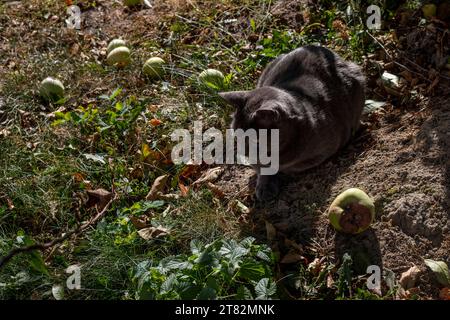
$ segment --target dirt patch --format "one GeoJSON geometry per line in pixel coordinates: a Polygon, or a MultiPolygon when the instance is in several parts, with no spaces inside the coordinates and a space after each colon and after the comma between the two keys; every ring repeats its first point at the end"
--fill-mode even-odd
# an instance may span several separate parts
{"type": "MultiPolygon", "coordinates": [[[[359,271],[365,273],[366,265],[377,264],[384,268],[392,270],[398,275],[414,264],[425,270],[423,258],[450,261],[450,237],[449,200],[450,178],[449,172],[450,156],[450,120],[449,100],[442,99],[408,112],[396,110],[376,124],[375,128],[361,135],[334,158],[314,169],[294,177],[287,178],[278,200],[262,208],[257,207],[253,215],[256,225],[255,232],[265,239],[265,228],[262,221],[268,220],[288,237],[304,245],[319,248],[322,252],[339,260],[346,251],[355,255],[359,271]],[[375,224],[368,230],[359,235],[351,236],[336,233],[329,225],[325,214],[333,199],[340,193],[349,187],[359,187],[375,199],[377,215],[375,224]]],[[[228,169],[228,175],[235,175],[230,183],[223,184],[224,190],[229,191],[247,188],[252,169],[242,170],[228,169]]],[[[437,298],[438,290],[424,283],[426,294],[437,298]]],[[[253,193],[253,185],[249,190],[253,193]]]]}

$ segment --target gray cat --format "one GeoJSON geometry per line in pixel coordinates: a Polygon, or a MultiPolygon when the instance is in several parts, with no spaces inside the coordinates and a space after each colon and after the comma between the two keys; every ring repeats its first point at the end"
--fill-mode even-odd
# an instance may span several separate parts
{"type": "MultiPolygon", "coordinates": [[[[224,92],[219,95],[236,108],[232,125],[232,129],[279,129],[279,172],[288,174],[300,172],[319,165],[333,155],[350,140],[354,132],[358,129],[365,99],[364,89],[365,81],[362,71],[356,64],[345,61],[335,53],[323,47],[309,45],[279,56],[266,67],[259,80],[256,89],[249,91],[224,92]]],[[[258,174],[256,189],[257,200],[269,200],[279,193],[278,176],[260,175],[260,166],[256,165],[254,167],[258,174]]]]}

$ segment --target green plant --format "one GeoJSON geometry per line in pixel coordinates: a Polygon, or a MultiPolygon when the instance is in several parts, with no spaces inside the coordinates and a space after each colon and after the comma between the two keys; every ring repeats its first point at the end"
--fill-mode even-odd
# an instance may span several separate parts
{"type": "Polygon", "coordinates": [[[140,263],[132,273],[132,280],[136,287],[136,298],[141,299],[225,299],[229,298],[236,299],[268,299],[276,297],[276,286],[273,280],[272,267],[274,263],[274,257],[267,246],[255,244],[255,239],[250,237],[238,242],[231,240],[217,240],[212,243],[205,245],[195,240],[191,241],[191,254],[174,256],[163,259],[156,265],[151,260],[146,260],[140,263]]]}

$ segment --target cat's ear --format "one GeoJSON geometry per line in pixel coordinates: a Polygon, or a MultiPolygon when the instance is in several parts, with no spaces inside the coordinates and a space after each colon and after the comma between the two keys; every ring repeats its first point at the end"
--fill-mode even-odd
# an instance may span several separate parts
{"type": "Polygon", "coordinates": [[[250,96],[250,92],[248,91],[232,91],[230,92],[220,92],[219,95],[221,97],[231,105],[238,109],[240,108],[244,108],[250,96]]]}
{"type": "Polygon", "coordinates": [[[257,110],[252,114],[252,119],[261,126],[264,127],[270,126],[270,125],[279,120],[279,111],[274,108],[261,108],[257,110]]]}

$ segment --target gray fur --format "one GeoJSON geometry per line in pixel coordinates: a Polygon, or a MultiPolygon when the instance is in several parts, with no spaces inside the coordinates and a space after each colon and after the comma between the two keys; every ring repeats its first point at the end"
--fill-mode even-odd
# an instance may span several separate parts
{"type": "MultiPolygon", "coordinates": [[[[358,129],[365,99],[364,94],[364,77],[362,71],[356,64],[345,61],[329,49],[309,45],[280,56],[270,63],[263,72],[255,90],[219,93],[225,100],[236,107],[232,125],[233,129],[255,129],[272,128],[280,130],[280,172],[289,174],[303,171],[319,165],[333,155],[350,140],[353,133],[358,129]]],[[[258,175],[257,190],[256,195],[261,201],[274,196],[278,189],[276,176],[262,176],[258,175]]],[[[254,169],[259,172],[257,164],[254,169]]]]}

